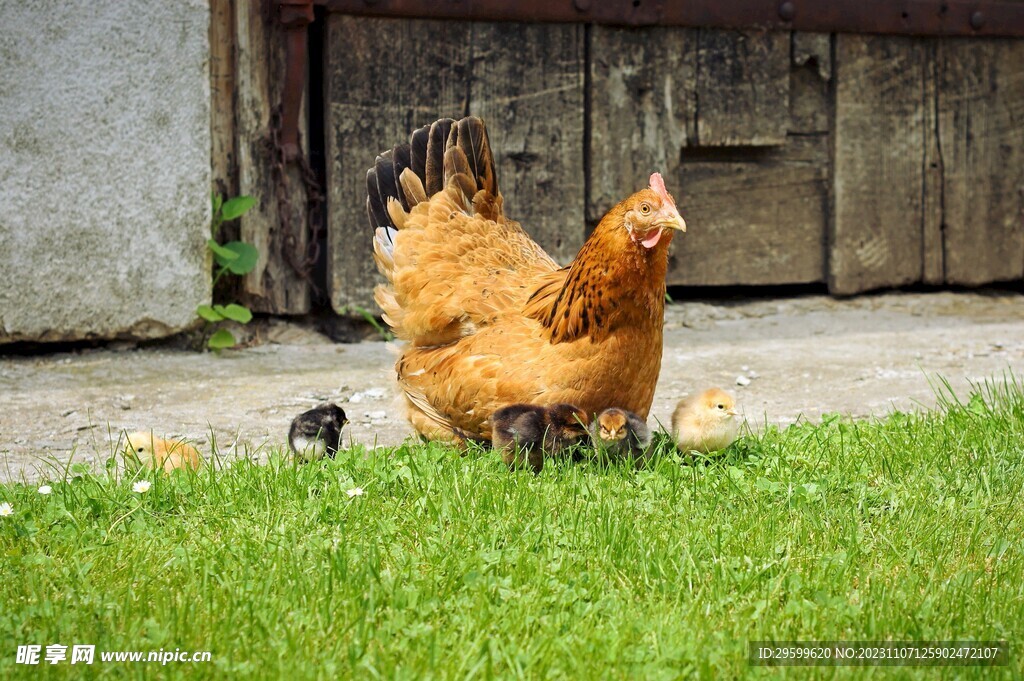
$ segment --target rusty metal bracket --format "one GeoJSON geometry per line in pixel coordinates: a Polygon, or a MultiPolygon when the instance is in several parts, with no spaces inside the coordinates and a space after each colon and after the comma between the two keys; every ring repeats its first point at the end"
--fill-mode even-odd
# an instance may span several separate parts
{"type": "Polygon", "coordinates": [[[314,0],[277,0],[278,14],[279,21],[286,31],[286,64],[281,105],[281,145],[286,161],[293,161],[299,156],[298,127],[302,99],[305,87],[308,52],[307,28],[314,19],[314,0]]]}
{"type": "Polygon", "coordinates": [[[332,12],[372,16],[487,21],[568,23],[588,23],[628,26],[682,26],[745,29],[765,29],[825,32],[952,36],[1024,36],[1024,3],[1003,0],[505,0],[315,0],[332,12]]]}

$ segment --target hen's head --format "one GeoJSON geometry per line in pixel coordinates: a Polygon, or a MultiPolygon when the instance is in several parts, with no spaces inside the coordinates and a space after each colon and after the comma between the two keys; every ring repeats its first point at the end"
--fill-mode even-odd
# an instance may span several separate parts
{"type": "Polygon", "coordinates": [[[666,230],[686,231],[686,225],[679,213],[673,198],[668,192],[660,173],[653,173],[650,178],[650,186],[634,194],[620,204],[622,223],[628,234],[631,241],[640,245],[646,249],[652,249],[657,246],[666,230]]]}

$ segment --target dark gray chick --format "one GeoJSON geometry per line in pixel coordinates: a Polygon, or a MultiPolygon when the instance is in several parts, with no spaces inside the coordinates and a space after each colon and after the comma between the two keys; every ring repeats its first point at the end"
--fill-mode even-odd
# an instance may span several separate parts
{"type": "Polygon", "coordinates": [[[517,468],[528,462],[536,474],[543,468],[543,442],[547,426],[547,416],[546,409],[540,405],[514,404],[498,409],[492,416],[492,447],[500,453],[504,462],[512,469],[517,468]]]}
{"type": "Polygon", "coordinates": [[[342,428],[348,422],[345,412],[335,404],[323,404],[301,414],[293,420],[289,433],[289,444],[297,459],[304,462],[323,459],[325,455],[334,458],[341,441],[342,428]]]}

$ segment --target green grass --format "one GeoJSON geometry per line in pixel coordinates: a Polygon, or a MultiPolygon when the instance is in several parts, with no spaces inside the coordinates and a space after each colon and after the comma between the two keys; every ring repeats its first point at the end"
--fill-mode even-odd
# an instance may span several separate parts
{"type": "MultiPolygon", "coordinates": [[[[275,454],[266,465],[241,461],[224,470],[155,478],[146,494],[132,493],[130,479],[71,470],[43,497],[37,483],[0,485],[0,500],[12,503],[15,515],[0,519],[0,677],[38,675],[40,667],[15,666],[15,647],[27,643],[95,644],[98,650],[210,650],[213,662],[164,666],[96,661],[85,673],[108,676],[319,678],[676,678],[1017,677],[1023,671],[1019,653],[1024,622],[1024,389],[1012,379],[959,402],[947,394],[936,411],[855,423],[838,416],[746,438],[717,460],[684,463],[662,443],[649,469],[556,462],[538,476],[509,472],[492,453],[474,452],[462,457],[442,446],[411,444],[390,451],[343,451],[335,461],[297,467],[275,454]],[[1010,668],[767,668],[747,666],[746,644],[755,639],[959,639],[1009,639],[1012,647],[1010,668]],[[348,497],[356,485],[366,494],[348,497]]],[[[84,668],[62,663],[49,672],[78,676],[84,668]]]]}

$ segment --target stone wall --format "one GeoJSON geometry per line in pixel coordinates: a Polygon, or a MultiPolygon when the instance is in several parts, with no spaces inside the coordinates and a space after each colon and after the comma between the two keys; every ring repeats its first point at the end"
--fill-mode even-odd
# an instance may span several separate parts
{"type": "Polygon", "coordinates": [[[201,0],[21,0],[0,3],[0,212],[0,343],[21,340],[46,341],[98,338],[166,336],[192,324],[195,306],[210,299],[210,264],[205,245],[209,227],[210,149],[208,4],[201,0]]]}

